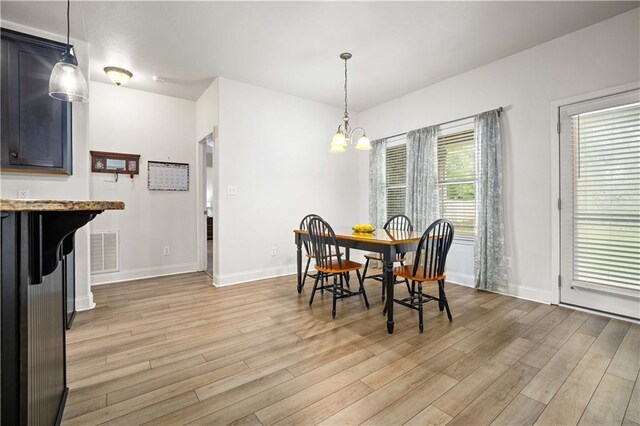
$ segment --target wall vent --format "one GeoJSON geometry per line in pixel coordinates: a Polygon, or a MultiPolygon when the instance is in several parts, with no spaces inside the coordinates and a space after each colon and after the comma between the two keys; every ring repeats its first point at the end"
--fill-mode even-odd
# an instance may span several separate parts
{"type": "Polygon", "coordinates": [[[119,271],[119,238],[118,231],[104,231],[90,234],[90,264],[91,274],[99,274],[119,271]]]}

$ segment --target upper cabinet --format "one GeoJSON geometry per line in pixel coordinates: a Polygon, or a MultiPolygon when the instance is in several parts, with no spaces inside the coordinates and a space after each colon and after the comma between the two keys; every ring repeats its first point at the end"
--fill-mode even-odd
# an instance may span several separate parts
{"type": "Polygon", "coordinates": [[[65,45],[60,43],[9,30],[2,28],[1,33],[1,140],[0,165],[3,171],[15,171],[39,173],[53,173],[72,174],[72,158],[71,103],[54,99],[48,95],[49,77],[52,69],[65,49],[65,45]]]}

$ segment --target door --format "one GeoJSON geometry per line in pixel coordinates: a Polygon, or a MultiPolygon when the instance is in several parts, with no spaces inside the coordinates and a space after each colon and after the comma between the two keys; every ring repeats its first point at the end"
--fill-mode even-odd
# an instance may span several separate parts
{"type": "Polygon", "coordinates": [[[640,92],[636,90],[566,106],[559,109],[560,129],[560,266],[560,303],[568,304],[633,318],[640,318],[640,92]]]}

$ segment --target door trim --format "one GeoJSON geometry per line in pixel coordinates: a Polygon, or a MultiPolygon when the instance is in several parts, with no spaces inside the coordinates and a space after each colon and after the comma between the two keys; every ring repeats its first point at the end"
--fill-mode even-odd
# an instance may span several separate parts
{"type": "MultiPolygon", "coordinates": [[[[551,304],[560,304],[559,278],[561,269],[560,256],[560,211],[558,207],[558,201],[560,197],[560,136],[557,125],[559,121],[560,107],[575,103],[587,101],[596,98],[615,95],[632,90],[640,89],[640,81],[615,86],[567,98],[552,101],[550,105],[549,137],[550,163],[550,177],[551,184],[549,205],[551,213],[550,240],[551,266],[549,280],[550,284],[551,304]]],[[[565,305],[574,308],[574,305],[565,305]]]]}

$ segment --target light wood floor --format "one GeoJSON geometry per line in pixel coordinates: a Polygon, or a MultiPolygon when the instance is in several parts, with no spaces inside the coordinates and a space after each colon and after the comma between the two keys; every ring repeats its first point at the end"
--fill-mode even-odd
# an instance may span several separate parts
{"type": "Polygon", "coordinates": [[[71,389],[64,415],[65,425],[118,424],[241,424],[338,425],[515,424],[550,424],[640,425],[640,389],[637,378],[640,367],[640,325],[451,285],[447,287],[454,318],[451,324],[433,302],[427,305],[425,332],[419,335],[416,312],[396,306],[396,332],[387,335],[377,281],[366,284],[372,307],[368,312],[359,297],[338,301],[337,319],[331,320],[331,295],[317,296],[313,306],[308,307],[309,282],[302,296],[297,295],[293,276],[222,288],[213,288],[204,274],[190,274],[94,287],[97,309],[79,313],[68,336],[68,376],[71,389]]]}

